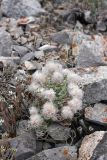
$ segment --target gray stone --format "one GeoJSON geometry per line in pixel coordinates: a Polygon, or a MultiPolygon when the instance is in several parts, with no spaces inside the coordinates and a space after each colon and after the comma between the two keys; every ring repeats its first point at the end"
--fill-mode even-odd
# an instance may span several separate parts
{"type": "Polygon", "coordinates": [[[76,31],[71,33],[73,38],[71,48],[72,46],[72,54],[74,58],[75,65],[78,67],[93,67],[98,66],[107,65],[106,59],[104,53],[106,53],[107,51],[107,44],[106,40],[103,36],[99,35],[87,35],[79,31],[76,31]]]}
{"type": "MultiPolygon", "coordinates": [[[[19,37],[23,35],[23,31],[21,27],[14,27],[16,28],[12,27],[9,31],[9,32],[11,36],[14,40],[17,40],[17,43],[20,38],[20,42],[18,43],[21,43],[21,38],[19,37]]],[[[15,42],[14,44],[16,44],[15,42]]]]}
{"type": "Polygon", "coordinates": [[[85,86],[84,87],[84,98],[85,102],[90,104],[99,102],[103,100],[107,100],[107,79],[104,79],[98,82],[96,82],[96,81],[85,86]]]}
{"type": "Polygon", "coordinates": [[[65,141],[70,137],[70,128],[62,126],[58,124],[53,124],[49,126],[47,130],[48,133],[54,140],[65,141]]]}
{"type": "Polygon", "coordinates": [[[91,15],[91,11],[87,10],[85,10],[84,13],[84,18],[86,22],[91,23],[92,23],[92,19],[93,17],[91,15]]]}
{"type": "Polygon", "coordinates": [[[22,36],[20,39],[21,45],[23,45],[27,43],[27,38],[26,38],[22,36]]]}
{"type": "Polygon", "coordinates": [[[34,156],[27,159],[28,160],[40,160],[36,155],[34,156]]]}
{"type": "Polygon", "coordinates": [[[82,87],[84,92],[84,96],[83,101],[88,104],[92,104],[99,103],[101,101],[106,101],[107,99],[107,67],[105,66],[102,66],[98,67],[86,68],[76,69],[78,70],[77,72],[81,77],[81,81],[79,82],[82,87]]]}
{"type": "Polygon", "coordinates": [[[22,16],[35,16],[41,13],[44,13],[45,12],[43,8],[42,10],[40,3],[36,0],[28,1],[30,0],[8,0],[10,1],[6,0],[3,0],[1,4],[1,8],[2,12],[5,16],[16,18],[16,19],[21,17],[22,16]]]}
{"type": "Polygon", "coordinates": [[[48,143],[44,142],[43,145],[43,150],[46,150],[51,148],[52,146],[48,143]]]}
{"type": "Polygon", "coordinates": [[[49,52],[56,51],[58,50],[57,46],[51,45],[49,45],[47,44],[42,46],[38,49],[45,52],[49,52]]]}
{"type": "Polygon", "coordinates": [[[36,141],[37,146],[36,151],[36,153],[38,153],[42,151],[43,149],[43,142],[41,141],[36,141]]]}
{"type": "Polygon", "coordinates": [[[35,156],[34,156],[29,159],[26,160],[77,160],[77,150],[75,146],[63,146],[65,147],[60,147],[51,149],[45,150],[39,153],[35,156]]]}
{"type": "Polygon", "coordinates": [[[28,131],[28,121],[26,120],[22,120],[20,121],[19,121],[17,125],[16,132],[17,136],[18,136],[28,131]]]}
{"type": "Polygon", "coordinates": [[[17,66],[20,62],[20,58],[18,57],[8,57],[0,56],[0,62],[2,62],[4,66],[10,65],[11,66],[15,66],[17,63],[17,66]]]}
{"type": "Polygon", "coordinates": [[[85,110],[85,118],[89,121],[103,125],[107,125],[107,105],[105,104],[97,103],[99,104],[95,104],[93,108],[91,107],[87,107],[85,110]]]}
{"type": "Polygon", "coordinates": [[[44,56],[44,51],[40,50],[42,51],[35,51],[34,54],[37,59],[42,59],[44,56]]]}
{"type": "Polygon", "coordinates": [[[21,58],[21,61],[22,63],[26,61],[34,59],[35,55],[34,52],[30,52],[28,53],[21,58]]]}
{"type": "Polygon", "coordinates": [[[69,146],[63,146],[65,147],[60,147],[52,149],[47,150],[43,150],[45,151],[39,153],[38,155],[37,153],[37,157],[41,160],[77,160],[77,151],[76,147],[72,146],[73,147],[69,146]]]}
{"type": "Polygon", "coordinates": [[[24,56],[29,50],[27,47],[17,45],[13,45],[12,48],[15,52],[19,54],[20,57],[24,56]]]}
{"type": "Polygon", "coordinates": [[[12,51],[11,47],[12,45],[12,40],[10,34],[7,32],[2,28],[0,28],[0,56],[10,56],[12,51]]]}
{"type": "Polygon", "coordinates": [[[73,39],[71,31],[67,30],[64,30],[53,34],[51,37],[52,40],[57,43],[62,44],[66,44],[70,45],[72,41],[72,37],[73,39]]]}
{"type": "Polygon", "coordinates": [[[34,133],[27,133],[23,134],[10,140],[10,144],[11,148],[14,148],[16,150],[15,157],[16,160],[24,160],[32,156],[36,153],[36,140],[34,135],[32,134],[34,133]]]}
{"type": "Polygon", "coordinates": [[[106,62],[104,60],[104,56],[103,47],[102,40],[100,36],[95,36],[95,40],[83,40],[81,45],[78,46],[76,61],[77,67],[90,67],[90,66],[92,67],[97,66],[106,65],[106,62]]]}
{"type": "Polygon", "coordinates": [[[30,61],[32,62],[28,61],[26,61],[25,60],[24,65],[26,69],[26,70],[30,71],[40,69],[42,68],[41,64],[35,61],[30,61]]]}
{"type": "Polygon", "coordinates": [[[107,160],[107,132],[102,131],[99,131],[95,132],[92,134],[85,137],[82,142],[81,146],[79,150],[79,156],[78,160],[107,160]]]}
{"type": "Polygon", "coordinates": [[[77,68],[78,67],[85,67],[96,66],[100,66],[105,64],[103,61],[103,57],[98,51],[96,55],[96,52],[90,47],[89,49],[86,44],[83,46],[82,45],[79,53],[76,59],[77,68]]]}
{"type": "Polygon", "coordinates": [[[102,21],[98,21],[96,27],[97,32],[98,31],[102,31],[102,32],[106,31],[106,27],[107,28],[104,22],[102,21]]]}

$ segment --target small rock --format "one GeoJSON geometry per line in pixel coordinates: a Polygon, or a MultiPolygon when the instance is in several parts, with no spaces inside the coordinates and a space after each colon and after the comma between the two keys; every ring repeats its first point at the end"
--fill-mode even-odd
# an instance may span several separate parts
{"type": "Polygon", "coordinates": [[[28,53],[21,58],[21,62],[24,63],[22,62],[28,61],[34,59],[35,55],[34,52],[30,52],[28,53]]]}
{"type": "Polygon", "coordinates": [[[106,101],[107,99],[107,66],[99,66],[101,67],[97,67],[83,68],[77,68],[76,71],[77,69],[76,73],[81,77],[81,81],[79,81],[80,85],[81,85],[84,92],[84,96],[83,101],[84,102],[88,104],[93,104],[98,103],[102,101],[106,101]]]}
{"type": "Polygon", "coordinates": [[[47,130],[48,133],[54,140],[65,141],[70,137],[70,128],[62,126],[58,124],[53,124],[49,126],[47,130]]]}
{"type": "Polygon", "coordinates": [[[89,24],[94,23],[95,20],[93,16],[92,15],[91,11],[89,10],[85,10],[84,13],[84,17],[85,21],[89,24]]]}
{"type": "Polygon", "coordinates": [[[23,19],[23,17],[19,19],[18,18],[17,24],[20,25],[24,25],[35,22],[35,18],[32,16],[28,17],[24,17],[23,19]]]}
{"type": "Polygon", "coordinates": [[[102,38],[99,36],[95,36],[93,40],[92,39],[88,40],[83,40],[81,45],[78,45],[77,56],[75,62],[76,60],[77,67],[87,67],[98,66],[106,64],[104,61],[104,54],[103,49],[102,38]]]}
{"type": "Polygon", "coordinates": [[[68,30],[64,30],[62,31],[61,31],[52,35],[51,38],[54,42],[61,44],[66,44],[71,45],[72,41],[72,37],[73,39],[71,32],[68,30]]]}
{"type": "Polygon", "coordinates": [[[59,49],[55,46],[46,44],[47,45],[44,45],[38,49],[45,52],[51,52],[59,49]]]}
{"type": "Polygon", "coordinates": [[[35,156],[32,157],[26,160],[77,160],[77,150],[75,146],[63,146],[65,147],[60,147],[52,149],[45,150],[39,153],[35,156]]]}
{"type": "Polygon", "coordinates": [[[79,150],[79,156],[78,160],[106,160],[107,156],[107,132],[101,131],[96,131],[98,132],[94,132],[94,133],[87,136],[83,139],[81,146],[79,150]]]}
{"type": "Polygon", "coordinates": [[[36,0],[28,1],[30,0],[13,0],[7,1],[9,0],[3,0],[1,3],[1,8],[3,15],[7,16],[8,17],[12,17],[16,19],[21,17],[23,16],[27,17],[25,16],[35,16],[41,13],[45,13],[45,10],[41,8],[41,7],[40,3],[36,0]]]}
{"type": "Polygon", "coordinates": [[[98,21],[96,26],[96,30],[99,31],[105,32],[107,28],[104,22],[102,21],[98,21]]]}
{"type": "MultiPolygon", "coordinates": [[[[11,26],[9,27],[9,31],[10,33],[12,38],[16,40],[19,38],[21,38],[19,37],[23,35],[23,31],[21,27],[13,26],[15,27],[11,26]]],[[[21,40],[20,41],[21,43],[21,40]]]]}
{"type": "Polygon", "coordinates": [[[20,40],[22,45],[26,44],[27,42],[27,38],[23,37],[22,36],[20,40]]]}
{"type": "Polygon", "coordinates": [[[44,150],[50,149],[52,146],[48,143],[44,142],[43,147],[44,150]]]}
{"type": "Polygon", "coordinates": [[[43,149],[43,142],[41,141],[36,141],[37,146],[36,151],[36,153],[38,153],[42,151],[43,149]]]}
{"type": "Polygon", "coordinates": [[[20,57],[24,56],[28,51],[29,51],[27,47],[17,45],[13,45],[12,48],[15,52],[19,54],[20,57]]]}
{"type": "Polygon", "coordinates": [[[18,127],[16,128],[16,132],[17,136],[18,136],[26,132],[27,132],[28,128],[28,121],[26,120],[20,120],[22,121],[18,122],[18,127]]]}
{"type": "Polygon", "coordinates": [[[42,51],[35,51],[34,54],[37,59],[42,59],[44,56],[44,51],[40,50],[42,51]]]}
{"type": "Polygon", "coordinates": [[[15,66],[15,65],[20,63],[20,58],[18,57],[6,57],[0,56],[0,62],[2,62],[4,66],[10,65],[11,66],[15,66]]]}
{"type": "Polygon", "coordinates": [[[41,159],[39,160],[77,160],[77,152],[76,147],[72,146],[73,147],[69,146],[66,146],[62,147],[51,149],[46,150],[37,154],[37,157],[41,159]]]}
{"type": "Polygon", "coordinates": [[[95,104],[93,108],[91,107],[87,107],[85,110],[85,117],[86,119],[95,123],[97,123],[103,125],[107,125],[107,105],[105,104],[97,103],[99,104],[95,104]]]}
{"type": "Polygon", "coordinates": [[[10,140],[10,144],[11,148],[12,148],[16,149],[15,158],[17,160],[23,160],[28,158],[32,156],[36,153],[36,140],[34,135],[32,134],[34,133],[26,133],[24,134],[23,134],[10,140]]]}
{"type": "Polygon", "coordinates": [[[40,67],[42,66],[35,61],[29,62],[31,61],[26,61],[25,60],[24,65],[27,71],[31,71],[34,70],[42,68],[40,67]]]}
{"type": "Polygon", "coordinates": [[[9,33],[7,32],[2,28],[0,28],[0,56],[5,56],[9,57],[10,56],[12,51],[11,47],[13,43],[11,37],[9,33]]]}

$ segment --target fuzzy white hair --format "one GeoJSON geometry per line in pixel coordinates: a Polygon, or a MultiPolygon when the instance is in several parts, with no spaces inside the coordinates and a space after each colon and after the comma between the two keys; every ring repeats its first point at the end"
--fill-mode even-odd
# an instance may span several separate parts
{"type": "Polygon", "coordinates": [[[70,97],[71,95],[74,99],[75,98],[82,100],[83,99],[83,95],[84,95],[82,90],[80,88],[76,87],[71,90],[69,90],[70,97]]]}
{"type": "Polygon", "coordinates": [[[50,62],[47,62],[43,69],[43,72],[47,74],[47,73],[51,74],[56,71],[61,71],[62,69],[62,65],[58,63],[53,61],[48,61],[50,62]]]}
{"type": "Polygon", "coordinates": [[[45,90],[41,92],[41,96],[45,99],[50,100],[48,101],[53,101],[55,98],[55,91],[52,89],[48,89],[50,90],[45,90]]]}
{"type": "Polygon", "coordinates": [[[33,115],[39,114],[38,113],[38,111],[36,107],[33,106],[29,109],[31,117],[33,115]]]}
{"type": "Polygon", "coordinates": [[[28,86],[28,90],[31,92],[36,92],[40,87],[40,85],[33,82],[28,86]]]}
{"type": "Polygon", "coordinates": [[[68,104],[73,112],[76,113],[77,111],[82,109],[82,101],[76,98],[71,99],[73,100],[68,101],[68,104]]]}
{"type": "Polygon", "coordinates": [[[72,82],[71,83],[77,84],[81,83],[82,78],[78,75],[75,73],[71,72],[71,74],[68,74],[67,79],[68,83],[72,82]]]}
{"type": "Polygon", "coordinates": [[[29,122],[32,127],[37,127],[41,126],[43,122],[43,118],[38,114],[34,115],[33,114],[30,118],[30,121],[29,122]]]}
{"type": "Polygon", "coordinates": [[[70,70],[66,68],[67,69],[63,69],[62,72],[64,76],[66,76],[70,74],[70,70]]]}
{"type": "Polygon", "coordinates": [[[61,115],[64,119],[72,119],[74,115],[74,114],[69,106],[65,106],[62,108],[61,115]]]}
{"type": "Polygon", "coordinates": [[[68,92],[73,89],[75,88],[79,88],[78,85],[70,82],[69,84],[68,82],[68,92]]]}
{"type": "Polygon", "coordinates": [[[46,81],[46,76],[43,72],[37,71],[32,75],[32,81],[36,82],[34,83],[44,84],[46,81]]]}
{"type": "Polygon", "coordinates": [[[53,73],[52,78],[52,82],[55,83],[62,83],[64,78],[63,74],[57,71],[53,73]]]}
{"type": "Polygon", "coordinates": [[[57,110],[53,103],[51,102],[46,102],[43,106],[42,113],[45,119],[49,119],[55,117],[57,112],[57,110]]]}

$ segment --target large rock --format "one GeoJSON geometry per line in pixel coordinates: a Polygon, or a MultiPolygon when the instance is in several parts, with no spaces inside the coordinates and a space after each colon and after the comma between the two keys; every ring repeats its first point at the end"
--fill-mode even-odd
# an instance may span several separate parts
{"type": "Polygon", "coordinates": [[[89,121],[103,125],[107,125],[107,105],[106,104],[98,103],[99,104],[95,104],[94,107],[87,107],[85,110],[85,118],[89,121]]]}
{"type": "Polygon", "coordinates": [[[2,13],[6,16],[10,17],[19,18],[22,16],[35,16],[39,14],[40,13],[41,13],[45,12],[43,8],[42,10],[40,3],[36,0],[30,0],[32,1],[28,0],[3,0],[1,4],[2,13]]]}
{"type": "Polygon", "coordinates": [[[55,33],[52,35],[51,36],[52,41],[53,41],[60,44],[66,44],[70,45],[72,41],[72,32],[69,30],[62,30],[62,31],[55,33]]]}
{"type": "Polygon", "coordinates": [[[78,160],[107,160],[107,132],[102,131],[98,131],[94,133],[85,137],[82,142],[81,146],[79,150],[79,156],[78,160]]]}
{"type": "Polygon", "coordinates": [[[85,86],[84,87],[84,101],[87,103],[91,104],[106,100],[107,100],[107,79],[104,79],[99,81],[95,81],[92,83],[90,83],[85,86]]]}
{"type": "Polygon", "coordinates": [[[47,130],[48,133],[54,140],[65,141],[70,137],[70,128],[62,126],[58,124],[53,124],[49,126],[47,130]]]}
{"type": "Polygon", "coordinates": [[[17,45],[13,45],[12,48],[15,52],[15,54],[17,54],[21,57],[25,55],[29,50],[27,47],[17,45]]]}
{"type": "Polygon", "coordinates": [[[95,67],[83,69],[77,69],[79,74],[81,75],[81,79],[82,78],[80,83],[81,83],[84,93],[84,99],[83,99],[85,103],[92,104],[98,103],[98,102],[102,101],[106,101],[107,99],[107,67],[105,66],[101,66],[99,67],[95,67]]]}
{"type": "Polygon", "coordinates": [[[5,28],[0,28],[0,56],[10,56],[12,51],[12,47],[11,49],[12,44],[12,40],[10,34],[3,29],[5,28]]]}
{"type": "Polygon", "coordinates": [[[10,139],[10,144],[11,148],[14,148],[16,150],[15,157],[16,160],[24,160],[32,156],[36,153],[36,140],[34,135],[32,134],[34,133],[25,133],[21,135],[12,139],[11,141],[10,139]]]}
{"type": "Polygon", "coordinates": [[[60,147],[52,149],[45,150],[39,153],[35,156],[28,159],[26,160],[77,160],[77,150],[75,146],[63,146],[65,147],[60,147]]]}
{"type": "Polygon", "coordinates": [[[75,57],[75,62],[77,67],[92,67],[96,66],[107,65],[107,63],[105,61],[104,56],[105,48],[103,40],[104,40],[102,36],[96,35],[91,36],[83,34],[82,32],[77,32],[74,36],[72,44],[72,53],[75,57]]]}

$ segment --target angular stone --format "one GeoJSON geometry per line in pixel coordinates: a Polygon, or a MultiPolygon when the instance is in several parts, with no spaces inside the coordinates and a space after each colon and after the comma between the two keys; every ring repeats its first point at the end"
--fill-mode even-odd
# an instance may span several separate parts
{"type": "Polygon", "coordinates": [[[81,146],[79,150],[79,156],[78,160],[106,160],[107,158],[107,132],[102,131],[98,131],[96,132],[95,132],[92,134],[85,137],[82,142],[81,146]]]}
{"type": "Polygon", "coordinates": [[[39,153],[35,156],[32,157],[26,160],[77,160],[77,150],[75,146],[63,146],[65,147],[60,147],[51,149],[45,150],[39,153]]]}
{"type": "Polygon", "coordinates": [[[27,47],[17,45],[13,45],[12,48],[14,51],[20,55],[21,58],[23,56],[29,51],[27,47]]]}
{"type": "Polygon", "coordinates": [[[93,108],[91,107],[87,107],[85,110],[85,118],[89,121],[103,125],[107,125],[107,105],[105,104],[97,103],[99,104],[95,104],[93,108]]]}
{"type": "Polygon", "coordinates": [[[96,66],[107,65],[107,64],[104,60],[104,49],[103,40],[101,36],[97,36],[97,35],[93,37],[93,40],[90,36],[89,39],[83,39],[81,44],[77,44],[77,48],[78,47],[76,51],[77,52],[76,55],[77,55],[75,60],[76,62],[77,67],[91,67],[89,66],[93,67],[96,66]]]}
{"type": "Polygon", "coordinates": [[[15,64],[19,64],[20,62],[20,58],[18,57],[6,57],[0,56],[0,62],[2,62],[4,66],[10,65],[11,66],[15,66],[15,64]]]}
{"type": "Polygon", "coordinates": [[[96,27],[97,32],[98,31],[102,31],[102,32],[106,31],[106,27],[107,28],[105,23],[102,21],[98,21],[96,27]]]}
{"type": "Polygon", "coordinates": [[[83,101],[88,104],[93,104],[97,103],[101,101],[106,101],[107,99],[107,68],[106,66],[102,66],[100,67],[95,67],[83,69],[84,68],[77,69],[79,74],[80,76],[81,74],[81,82],[80,82],[83,87],[82,87],[84,92],[84,96],[83,101]]]}
{"type": "Polygon", "coordinates": [[[40,59],[44,57],[44,51],[40,50],[41,51],[36,51],[34,52],[35,58],[40,59]]]}
{"type": "Polygon", "coordinates": [[[10,56],[12,51],[11,47],[12,45],[12,40],[10,34],[7,32],[2,28],[0,28],[0,56],[10,56]]]}
{"type": "Polygon", "coordinates": [[[73,32],[70,30],[63,30],[59,32],[52,35],[51,34],[51,38],[54,42],[65,45],[66,43],[72,50],[72,56],[74,57],[74,61],[77,67],[92,67],[96,66],[107,65],[107,59],[105,54],[107,51],[107,38],[105,36],[99,35],[89,35],[82,33],[84,32],[79,31],[73,32]]]}
{"type": "Polygon", "coordinates": [[[54,140],[65,141],[70,137],[70,128],[62,126],[58,124],[53,124],[49,126],[47,130],[48,133],[54,140]]]}
{"type": "Polygon", "coordinates": [[[21,61],[22,63],[26,61],[34,59],[35,55],[34,52],[30,52],[28,53],[21,58],[21,61]]]}
{"type": "Polygon", "coordinates": [[[21,17],[22,16],[35,16],[41,13],[44,13],[45,12],[43,8],[42,10],[40,3],[36,0],[28,1],[30,0],[8,0],[10,1],[6,0],[3,0],[1,4],[1,8],[2,12],[5,16],[16,18],[16,19],[21,17]]]}
{"type": "Polygon", "coordinates": [[[98,81],[100,82],[94,81],[94,82],[89,84],[85,86],[84,87],[84,101],[87,103],[91,104],[106,100],[107,100],[107,79],[103,79],[103,80],[98,81]]]}
{"type": "Polygon", "coordinates": [[[16,150],[15,157],[16,160],[23,160],[28,158],[32,156],[36,153],[36,139],[34,135],[32,134],[34,133],[25,133],[21,135],[10,140],[10,144],[11,148],[14,148],[16,150]]]}
{"type": "Polygon", "coordinates": [[[48,52],[57,51],[58,50],[57,46],[51,45],[45,44],[47,45],[44,45],[38,49],[41,51],[48,52]]]}
{"type": "Polygon", "coordinates": [[[18,123],[17,125],[19,126],[16,128],[16,132],[17,136],[27,132],[28,128],[28,121],[26,120],[22,120],[19,122],[18,123]]]}
{"type": "Polygon", "coordinates": [[[52,40],[57,43],[62,44],[66,44],[70,45],[72,42],[72,37],[73,39],[72,34],[72,32],[68,30],[64,30],[53,34],[51,37],[52,40]]]}
{"type": "Polygon", "coordinates": [[[31,71],[39,69],[41,69],[41,65],[35,61],[29,62],[31,61],[26,61],[25,60],[24,65],[26,69],[26,70],[31,71]]]}

